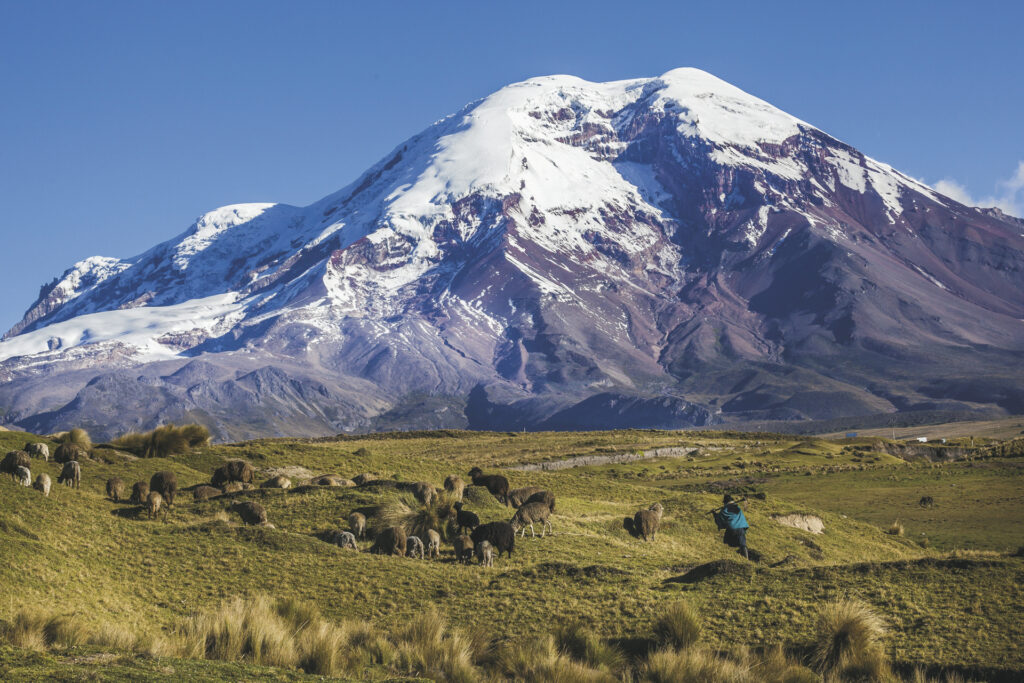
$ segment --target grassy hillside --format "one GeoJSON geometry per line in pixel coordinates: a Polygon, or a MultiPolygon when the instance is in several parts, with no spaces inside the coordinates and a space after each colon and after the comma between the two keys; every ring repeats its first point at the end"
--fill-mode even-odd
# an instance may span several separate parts
{"type": "MultiPolygon", "coordinates": [[[[102,447],[84,464],[80,491],[55,485],[60,465],[33,460],[32,472],[49,472],[55,484],[49,499],[0,476],[0,585],[5,586],[0,618],[9,621],[23,608],[68,614],[93,625],[116,623],[138,633],[167,633],[189,615],[216,606],[233,597],[264,594],[314,603],[328,620],[365,619],[384,629],[397,629],[435,604],[456,624],[484,631],[498,643],[514,641],[545,627],[582,619],[599,637],[629,646],[649,638],[653,621],[669,603],[682,598],[700,613],[709,647],[783,645],[798,653],[813,639],[817,609],[828,599],[854,597],[874,607],[891,626],[886,651],[897,663],[1024,670],[1018,616],[1024,607],[1023,560],[1004,552],[944,553],[954,548],[1015,550],[1021,522],[1021,468],[1017,459],[994,459],[938,465],[909,463],[871,448],[872,440],[834,441],[762,434],[632,431],[594,433],[493,433],[437,432],[319,440],[277,439],[206,447],[182,457],[138,459],[102,447]],[[441,560],[423,561],[343,551],[321,539],[332,529],[346,529],[350,511],[394,499],[394,491],[357,488],[255,489],[198,503],[184,490],[165,521],[150,521],[139,507],[106,499],[103,484],[112,475],[131,483],[165,469],[176,471],[182,488],[209,482],[212,470],[228,458],[245,458],[257,468],[259,481],[281,471],[298,481],[323,472],[350,477],[362,472],[436,484],[477,464],[487,471],[584,455],[627,453],[674,445],[697,449],[689,456],[538,472],[503,469],[513,487],[538,484],[558,496],[553,537],[519,540],[512,560],[503,557],[490,569],[456,564],[446,543],[441,560]],[[761,562],[747,564],[725,545],[708,514],[726,491],[765,493],[744,504],[752,528],[748,537],[761,562]],[[656,542],[645,543],[626,532],[622,520],[658,500],[666,513],[656,542]],[[275,528],[243,527],[231,504],[248,500],[261,502],[275,528]],[[772,517],[792,513],[818,515],[826,528],[820,536],[779,524],[772,517]],[[686,572],[719,559],[737,561],[736,570],[691,582],[686,572]],[[899,517],[908,529],[905,536],[888,535],[883,529],[899,517]],[[927,491],[937,506],[922,510],[916,501],[927,491]]],[[[182,660],[149,660],[93,653],[32,653],[8,646],[0,650],[0,672],[8,678],[90,671],[112,679],[172,676],[217,679],[301,676],[295,671],[253,668],[240,677],[236,664],[182,660]]],[[[508,519],[512,512],[484,492],[466,504],[485,521],[508,519]]],[[[26,434],[1,432],[0,453],[24,445],[26,434]]],[[[385,675],[386,668],[369,666],[361,675],[385,675]]]]}

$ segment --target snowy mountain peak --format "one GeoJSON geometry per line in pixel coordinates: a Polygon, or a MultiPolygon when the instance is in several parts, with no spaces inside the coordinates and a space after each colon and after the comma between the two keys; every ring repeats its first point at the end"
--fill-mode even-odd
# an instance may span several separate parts
{"type": "MultiPolygon", "coordinates": [[[[960,359],[978,371],[1002,371],[1000,354],[1024,346],[1020,292],[1024,242],[1019,225],[1005,217],[964,207],[773,106],[703,71],[684,67],[654,78],[599,83],[557,74],[502,87],[404,142],[348,186],[305,208],[272,203],[227,205],[203,215],[185,232],[131,259],[88,258],[50,284],[0,347],[0,375],[10,387],[31,385],[42,372],[68,376],[69,405],[88,377],[130,369],[181,406],[234,421],[231,405],[257,412],[269,385],[285,395],[290,424],[328,432],[379,424],[390,411],[429,412],[421,424],[490,426],[579,424],[609,411],[664,412],[663,424],[695,424],[741,416],[821,417],[823,401],[799,394],[809,386],[842,393],[846,411],[882,412],[958,391],[908,380],[893,390],[891,344],[960,359]],[[834,358],[851,352],[857,357],[838,376],[834,358]],[[656,407],[637,397],[673,395],[656,407]]],[[[56,411],[0,386],[0,415],[81,412],[84,400],[56,411]]]]}

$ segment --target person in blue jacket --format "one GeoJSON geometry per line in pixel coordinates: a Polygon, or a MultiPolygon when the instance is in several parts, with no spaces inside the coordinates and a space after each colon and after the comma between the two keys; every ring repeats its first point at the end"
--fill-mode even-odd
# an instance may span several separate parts
{"type": "Polygon", "coordinates": [[[719,529],[725,529],[724,543],[732,547],[737,547],[742,555],[749,560],[749,555],[746,540],[746,533],[749,525],[742,510],[730,495],[726,494],[723,498],[723,507],[713,511],[716,525],[719,529]]]}

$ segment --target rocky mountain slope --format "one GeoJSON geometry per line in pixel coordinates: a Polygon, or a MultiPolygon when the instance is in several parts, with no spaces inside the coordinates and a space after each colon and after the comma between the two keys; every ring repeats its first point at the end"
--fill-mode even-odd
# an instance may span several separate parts
{"type": "Polygon", "coordinates": [[[222,438],[398,427],[468,426],[478,428],[684,427],[753,419],[798,420],[913,410],[992,408],[1024,413],[1024,269],[1024,220],[964,206],[764,102],[696,69],[677,69],[658,78],[602,84],[559,75],[513,84],[435,124],[401,145],[351,185],[307,207],[257,203],[222,207],[203,216],[184,233],[130,260],[96,257],[78,263],[50,284],[0,344],[0,410],[5,422],[37,431],[84,423],[107,433],[174,420],[205,421],[222,438]]]}

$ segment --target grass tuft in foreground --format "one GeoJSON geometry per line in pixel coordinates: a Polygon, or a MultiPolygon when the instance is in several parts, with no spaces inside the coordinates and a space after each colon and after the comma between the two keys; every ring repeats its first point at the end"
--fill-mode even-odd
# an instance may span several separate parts
{"type": "Polygon", "coordinates": [[[883,643],[886,630],[883,620],[867,606],[852,600],[839,600],[826,605],[820,614],[817,625],[812,660],[815,669],[826,676],[838,677],[842,680],[856,679],[879,680],[887,676],[888,666],[883,643]]]}

